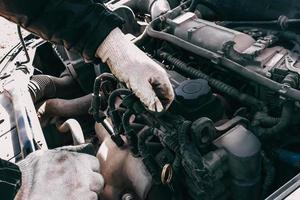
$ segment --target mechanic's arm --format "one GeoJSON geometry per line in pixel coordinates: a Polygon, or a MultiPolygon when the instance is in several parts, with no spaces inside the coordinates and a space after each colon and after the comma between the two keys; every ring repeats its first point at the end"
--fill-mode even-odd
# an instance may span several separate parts
{"type": "Polygon", "coordinates": [[[160,111],[169,106],[174,97],[172,88],[165,71],[159,65],[149,58],[140,50],[128,40],[125,37],[118,27],[122,25],[122,20],[117,16],[108,11],[103,5],[94,3],[92,0],[50,0],[46,1],[38,0],[0,0],[0,15],[14,22],[19,24],[26,29],[36,34],[45,39],[57,44],[62,44],[68,49],[81,53],[86,60],[92,60],[95,56],[100,58],[108,64],[113,74],[121,81],[125,82],[128,88],[132,90],[150,110],[156,111],[160,111]]]}
{"type": "Polygon", "coordinates": [[[117,16],[107,11],[104,6],[100,4],[96,4],[91,0],[49,0],[45,1],[37,0],[0,0],[0,15],[11,21],[20,25],[24,28],[51,42],[64,45],[68,49],[74,50],[81,53],[86,59],[94,60],[94,54],[99,45],[112,30],[122,24],[122,20],[117,16]]]}

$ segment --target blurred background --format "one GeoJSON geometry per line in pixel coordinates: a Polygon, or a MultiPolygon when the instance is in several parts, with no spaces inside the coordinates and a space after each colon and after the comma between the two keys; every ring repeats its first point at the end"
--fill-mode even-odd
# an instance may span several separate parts
{"type": "MultiPolygon", "coordinates": [[[[0,37],[0,59],[2,59],[5,54],[14,46],[19,42],[19,40],[17,32],[17,28],[16,24],[14,24],[1,17],[0,18],[0,28],[1,32],[0,37]]],[[[23,36],[26,36],[24,35],[29,34],[25,31],[23,31],[23,36]]]]}

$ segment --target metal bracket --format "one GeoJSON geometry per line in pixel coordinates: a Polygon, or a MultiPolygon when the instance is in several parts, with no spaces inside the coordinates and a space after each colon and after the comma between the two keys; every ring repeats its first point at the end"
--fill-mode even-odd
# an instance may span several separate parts
{"type": "Polygon", "coordinates": [[[285,58],[285,64],[288,70],[292,72],[294,72],[300,75],[300,69],[295,67],[296,60],[289,55],[286,55],[285,58]]]}

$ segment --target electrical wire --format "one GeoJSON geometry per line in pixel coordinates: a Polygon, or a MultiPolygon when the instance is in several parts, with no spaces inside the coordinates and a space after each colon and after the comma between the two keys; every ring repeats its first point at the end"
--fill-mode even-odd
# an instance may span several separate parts
{"type": "Polygon", "coordinates": [[[24,39],[22,35],[21,28],[18,24],[17,29],[18,35],[22,46],[25,53],[26,59],[26,61],[20,62],[18,62],[18,65],[21,65],[26,64],[30,62],[30,57],[28,53],[24,39]]]}

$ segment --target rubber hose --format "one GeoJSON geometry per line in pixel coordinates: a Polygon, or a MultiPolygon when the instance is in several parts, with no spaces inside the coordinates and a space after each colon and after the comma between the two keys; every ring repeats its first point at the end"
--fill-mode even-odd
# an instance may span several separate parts
{"type": "Polygon", "coordinates": [[[73,119],[69,119],[59,126],[58,127],[59,132],[64,133],[68,133],[69,131],[72,135],[73,140],[73,144],[76,145],[84,144],[85,142],[84,135],[81,126],[77,120],[73,119]]]}
{"type": "Polygon", "coordinates": [[[50,99],[45,102],[44,105],[45,106],[43,115],[52,116],[57,116],[69,118],[76,116],[84,115],[88,114],[88,111],[90,107],[92,99],[92,95],[90,94],[79,98],[69,100],[59,99],[50,99]]]}
{"type": "Polygon", "coordinates": [[[227,21],[221,22],[221,25],[224,26],[232,28],[232,27],[241,26],[260,26],[275,25],[281,27],[281,29],[286,29],[289,25],[293,24],[295,25],[299,25],[300,21],[300,19],[289,19],[283,16],[280,16],[278,20],[260,21],[227,21]]]}
{"type": "MultiPolygon", "coordinates": [[[[279,122],[271,128],[263,129],[263,136],[269,137],[270,136],[279,134],[286,128],[287,128],[290,123],[291,123],[294,106],[294,102],[290,100],[288,100],[283,104],[282,108],[281,117],[278,119],[270,117],[267,117],[263,120],[261,121],[267,122],[264,120],[268,120],[268,122],[270,122],[274,123],[277,121],[279,122]]],[[[298,75],[299,74],[291,73],[287,75],[282,82],[282,83],[288,87],[293,88],[298,88],[299,84],[299,80],[298,75]]]]}
{"type": "MultiPolygon", "coordinates": [[[[180,146],[184,146],[187,145],[188,141],[188,137],[187,135],[188,131],[190,128],[192,123],[189,121],[184,121],[179,131],[178,132],[178,144],[179,142],[180,146]]],[[[182,151],[181,153],[183,154],[182,151]]]]}
{"type": "Polygon", "coordinates": [[[180,152],[180,147],[178,141],[178,136],[175,134],[167,134],[164,132],[158,129],[156,129],[153,131],[156,136],[158,137],[162,144],[164,144],[170,149],[177,154],[181,153],[180,152]]]}
{"type": "Polygon", "coordinates": [[[133,114],[134,113],[130,110],[127,110],[123,115],[122,120],[122,124],[124,129],[124,133],[126,134],[128,141],[128,145],[131,151],[134,155],[138,155],[138,139],[136,135],[136,133],[133,129],[130,124],[130,119],[133,114]]]}
{"type": "Polygon", "coordinates": [[[265,137],[269,137],[274,136],[279,134],[288,127],[288,126],[291,122],[293,111],[294,106],[294,102],[290,101],[288,101],[283,104],[281,116],[279,122],[274,126],[270,128],[263,129],[262,132],[262,136],[265,137]]]}
{"type": "Polygon", "coordinates": [[[254,117],[252,123],[253,126],[259,126],[257,125],[264,126],[273,126],[279,123],[280,119],[281,118],[269,116],[266,112],[257,112],[254,117]]]}
{"type": "Polygon", "coordinates": [[[34,102],[38,102],[45,99],[49,99],[55,97],[63,98],[68,96],[72,94],[77,91],[78,88],[76,82],[68,72],[67,73],[63,73],[61,77],[59,78],[51,76],[45,75],[33,75],[28,86],[32,97],[34,102]]]}
{"type": "MultiPolygon", "coordinates": [[[[266,111],[267,111],[267,108],[264,108],[265,112],[258,112],[254,117],[253,123],[256,127],[256,125],[269,126],[274,126],[280,122],[281,120],[281,116],[280,118],[274,117],[269,116],[266,111]]],[[[291,73],[287,75],[282,82],[284,84],[289,87],[296,88],[298,88],[299,83],[298,76],[298,75],[294,73],[291,73]]],[[[283,115],[283,114],[284,113],[280,114],[283,115]]]]}
{"type": "Polygon", "coordinates": [[[146,127],[141,131],[139,132],[138,137],[138,147],[139,153],[141,156],[144,164],[151,175],[153,177],[154,181],[159,182],[160,180],[159,172],[160,170],[151,154],[148,149],[145,143],[148,138],[153,135],[152,130],[151,128],[147,127],[146,127]]]}
{"type": "Polygon", "coordinates": [[[296,33],[289,31],[284,31],[280,33],[279,37],[284,38],[282,39],[290,40],[296,42],[299,46],[300,44],[300,35],[296,33]]]}
{"type": "Polygon", "coordinates": [[[194,12],[196,8],[199,3],[199,0],[192,0],[192,1],[188,9],[188,11],[193,12],[194,12]]]}
{"type": "Polygon", "coordinates": [[[207,0],[192,0],[192,2],[189,7],[188,10],[190,12],[194,12],[196,9],[198,4],[202,4],[204,6],[208,8],[216,14],[217,14],[218,17],[222,17],[223,15],[221,11],[217,7],[207,0]]]}

